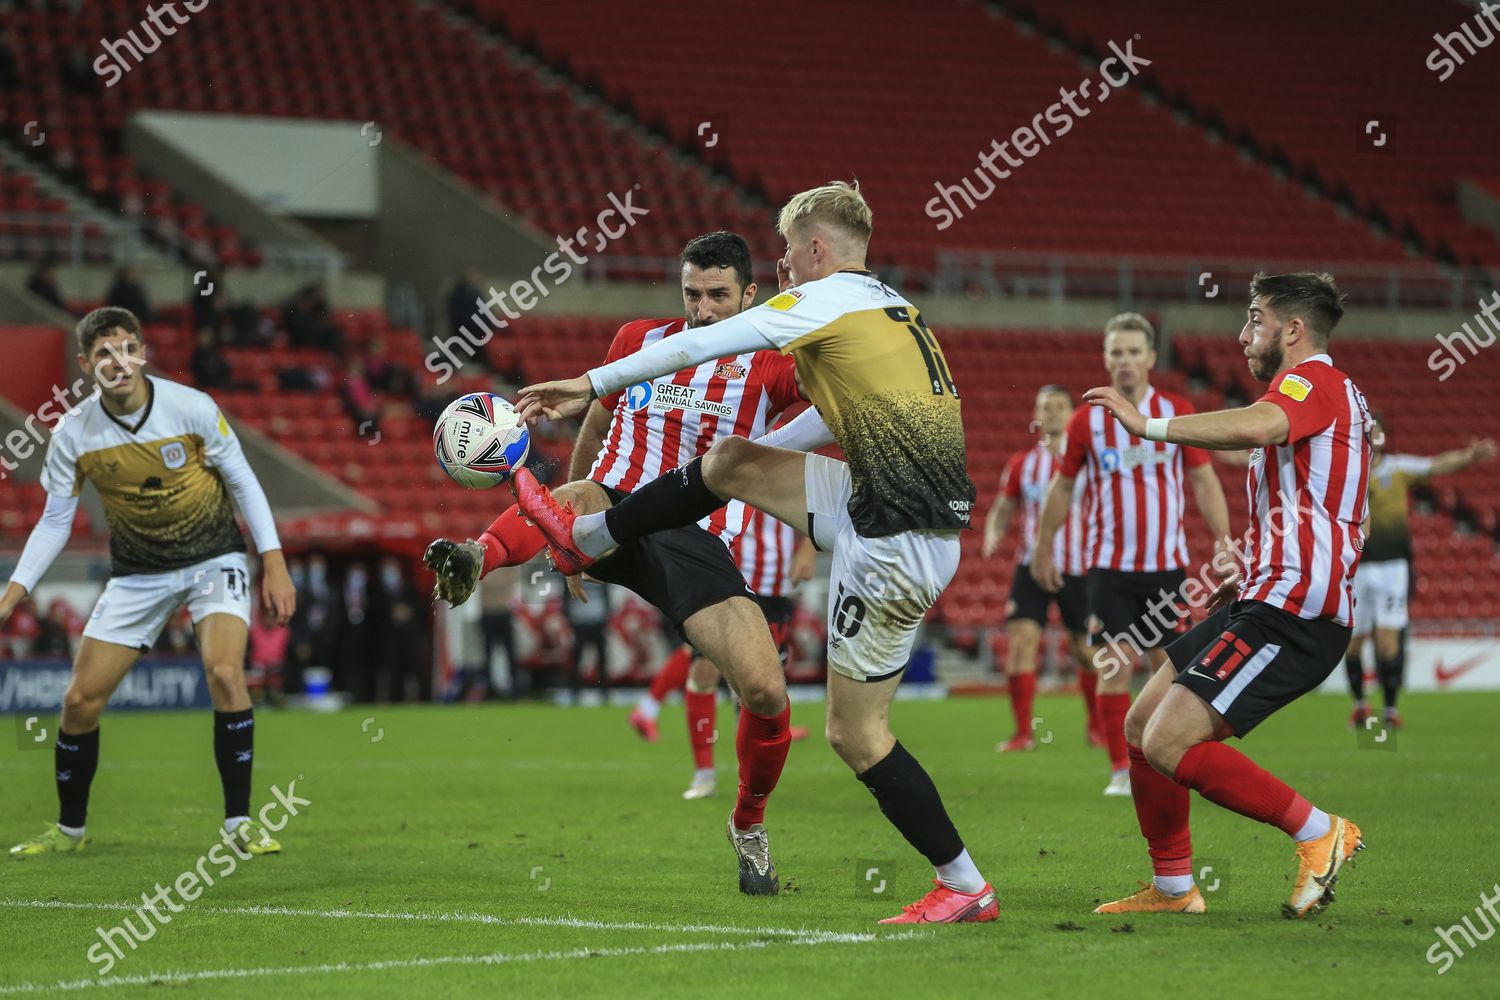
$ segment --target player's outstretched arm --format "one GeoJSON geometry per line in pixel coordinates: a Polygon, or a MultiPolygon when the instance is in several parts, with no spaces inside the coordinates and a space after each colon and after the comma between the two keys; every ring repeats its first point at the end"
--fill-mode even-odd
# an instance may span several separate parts
{"type": "Polygon", "coordinates": [[[1453,450],[1433,456],[1428,476],[1439,476],[1454,473],[1479,462],[1493,459],[1497,453],[1497,446],[1495,441],[1491,439],[1474,440],[1468,447],[1453,450]]]}
{"type": "Polygon", "coordinates": [[[707,327],[682,331],[628,356],[589,371],[585,376],[527,386],[520,390],[518,410],[529,423],[543,417],[552,421],[582,414],[588,402],[629,386],[722,357],[775,347],[746,316],[766,307],[758,306],[751,310],[719,321],[707,327]]]}
{"type": "Polygon", "coordinates": [[[811,452],[834,442],[835,438],[819,411],[814,407],[809,407],[787,423],[766,433],[755,439],[755,443],[794,451],[811,452]]]}
{"type": "Polygon", "coordinates": [[[1291,423],[1278,405],[1261,401],[1242,408],[1181,415],[1167,418],[1147,418],[1112,387],[1097,387],[1084,392],[1085,401],[1109,410],[1129,434],[1136,437],[1219,451],[1264,447],[1287,443],[1291,423]]]}

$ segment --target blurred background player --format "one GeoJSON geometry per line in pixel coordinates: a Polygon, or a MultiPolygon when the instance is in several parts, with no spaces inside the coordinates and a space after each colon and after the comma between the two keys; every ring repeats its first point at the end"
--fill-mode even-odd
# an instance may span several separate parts
{"type": "Polygon", "coordinates": [[[95,384],[95,391],[57,424],[47,450],[42,479],[48,500],[0,602],[0,625],[35,586],[68,543],[84,482],[91,482],[100,495],[110,528],[111,576],[86,626],[63,702],[54,758],[60,819],[43,833],[10,849],[13,858],[83,850],[88,799],[100,754],[100,717],[111,695],[181,606],[190,611],[214,707],[213,750],[224,793],[223,841],[241,853],[270,855],[282,849],[250,811],[254,721],[244,670],[251,615],[252,588],[244,538],[235,519],[235,503],[248,523],[263,564],[262,601],[268,618],[278,627],[287,624],[295,610],[295,595],[267,499],[223,414],[208,394],[146,373],[140,322],[128,309],[105,307],[86,314],[76,327],[77,365],[95,384]]]}
{"type": "MultiPolygon", "coordinates": [[[[811,542],[786,525],[752,508],[750,520],[735,542],[733,552],[742,575],[765,614],[784,669],[795,603],[792,591],[815,574],[816,556],[811,542]]],[[[659,740],[657,720],[661,704],[670,692],[682,689],[688,734],[696,768],[691,783],[682,798],[691,800],[710,796],[717,790],[713,750],[716,739],[717,692],[720,675],[709,659],[695,655],[691,647],[683,644],[667,659],[627,720],[648,743],[659,740]]],[[[806,727],[789,726],[792,742],[806,739],[811,733],[806,727]]]]}
{"type": "Polygon", "coordinates": [[[1053,561],[1062,569],[1063,585],[1055,594],[1041,589],[1029,574],[1042,505],[1048,485],[1060,465],[1073,403],[1067,390],[1056,384],[1042,387],[1036,397],[1033,424],[1039,439],[1034,446],[1011,457],[1002,476],[1000,498],[987,515],[982,553],[988,559],[998,551],[1015,510],[1022,513],[1022,533],[1007,609],[1008,654],[1006,669],[1016,729],[1012,739],[995,747],[1001,752],[1033,749],[1032,714],[1036,685],[1036,659],[1050,604],[1056,601],[1068,637],[1086,707],[1087,739],[1096,746],[1105,746],[1096,700],[1097,676],[1092,667],[1086,627],[1087,611],[1083,526],[1084,482],[1077,481],[1065,525],[1054,541],[1053,561]]]}
{"type": "MultiPolygon", "coordinates": [[[[1038,585],[1050,592],[1060,592],[1065,582],[1053,556],[1055,536],[1067,519],[1077,476],[1084,474],[1087,495],[1088,553],[1087,590],[1090,637],[1099,673],[1098,702],[1112,773],[1104,795],[1129,796],[1130,764],[1124,734],[1124,720],[1130,706],[1132,673],[1136,657],[1143,653],[1153,674],[1167,660],[1164,649],[1185,620],[1175,600],[1185,581],[1188,556],[1183,526],[1185,477],[1191,480],[1196,503],[1208,522],[1217,549],[1229,546],[1228,510],[1222,487],[1205,450],[1133,437],[1098,406],[1076,411],[1068,422],[1063,460],[1045,499],[1031,572],[1038,585]]],[[[1150,377],[1157,360],[1155,327],[1142,315],[1121,312],[1106,323],[1103,359],[1114,389],[1149,419],[1194,412],[1189,399],[1151,386],[1150,377]]]]}
{"type": "Polygon", "coordinates": [[[1412,547],[1409,517],[1409,495],[1412,487],[1434,477],[1453,473],[1496,456],[1497,444],[1489,439],[1474,441],[1469,446],[1432,456],[1390,454],[1385,451],[1386,426],[1381,413],[1372,414],[1372,458],[1368,498],[1369,524],[1359,572],[1355,578],[1356,612],[1353,636],[1344,662],[1355,705],[1350,720],[1351,727],[1363,726],[1371,714],[1365,695],[1363,657],[1366,638],[1374,634],[1376,673],[1383,695],[1385,725],[1396,729],[1401,725],[1397,702],[1405,671],[1405,631],[1408,625],[1408,593],[1412,572],[1412,547]]]}
{"type": "MultiPolygon", "coordinates": [[[[738,798],[726,831],[739,859],[741,892],[771,896],[780,890],[763,821],[766,802],[783,769],[788,750],[790,709],[776,647],[765,619],[728,548],[746,525],[751,508],[736,502],[690,524],[622,548],[590,569],[593,578],[627,587],[663,612],[690,645],[712,660],[742,702],[736,740],[740,781],[738,798]]],[[[779,413],[802,400],[792,359],[766,350],[723,352],[708,360],[591,400],[574,448],[569,481],[556,492],[578,512],[600,512],[618,503],[641,483],[693,460],[724,435],[762,435],[779,413]]],[[[681,254],[681,287],[686,318],[638,320],[620,327],[605,363],[689,331],[707,328],[750,307],[757,292],[747,243],[735,233],[715,232],[690,240],[681,254]]],[[[497,517],[478,540],[459,544],[438,538],[424,557],[438,577],[437,595],[456,604],[466,600],[483,575],[498,567],[527,561],[547,546],[545,537],[517,506],[497,517]]],[[[579,580],[569,579],[569,587],[578,597],[579,580]]]]}

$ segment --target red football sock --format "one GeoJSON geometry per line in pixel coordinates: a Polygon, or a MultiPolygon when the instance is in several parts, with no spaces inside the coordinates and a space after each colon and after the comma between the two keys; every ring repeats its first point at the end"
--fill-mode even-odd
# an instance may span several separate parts
{"type": "Polygon", "coordinates": [[[761,717],[741,707],[737,732],[736,747],[739,764],[739,792],[732,820],[736,828],[743,830],[763,821],[766,801],[776,785],[784,767],[790,744],[789,721],[790,702],[775,716],[761,717]]]}
{"type": "Polygon", "coordinates": [[[1124,731],[1124,721],[1131,704],[1131,694],[1127,693],[1099,693],[1097,700],[1112,770],[1119,771],[1129,767],[1129,756],[1124,731]]]}
{"type": "Polygon", "coordinates": [[[1092,667],[1079,666],[1078,671],[1078,678],[1082,695],[1085,702],[1088,722],[1088,729],[1092,731],[1096,730],[1101,726],[1097,698],[1098,674],[1092,667]]]}
{"type": "Polygon", "coordinates": [[[482,573],[484,575],[501,566],[521,565],[532,558],[546,546],[546,538],[538,528],[526,518],[518,506],[512,506],[495,519],[478,539],[485,551],[482,573]]]}
{"type": "Polygon", "coordinates": [[[678,648],[663,664],[650,685],[649,692],[652,698],[661,703],[670,692],[680,690],[684,688],[693,656],[692,648],[684,644],[678,648]]]}
{"type": "Polygon", "coordinates": [[[1009,689],[1011,704],[1016,726],[1016,736],[1029,736],[1032,731],[1033,708],[1036,686],[1036,673],[1013,674],[1009,678],[1009,689]]]}
{"type": "Polygon", "coordinates": [[[701,693],[685,689],[684,698],[689,739],[696,767],[700,769],[712,768],[714,764],[713,747],[718,735],[716,726],[717,698],[716,692],[701,693]]]}
{"type": "Polygon", "coordinates": [[[1129,744],[1131,789],[1139,826],[1147,841],[1155,876],[1192,875],[1191,842],[1189,823],[1190,797],[1186,788],[1152,768],[1140,748],[1129,744]]]}
{"type": "Polygon", "coordinates": [[[1175,772],[1175,779],[1179,784],[1193,789],[1217,805],[1252,819],[1275,826],[1293,837],[1307,820],[1312,807],[1301,795],[1238,751],[1219,742],[1209,741],[1194,745],[1180,760],[1175,772]]]}

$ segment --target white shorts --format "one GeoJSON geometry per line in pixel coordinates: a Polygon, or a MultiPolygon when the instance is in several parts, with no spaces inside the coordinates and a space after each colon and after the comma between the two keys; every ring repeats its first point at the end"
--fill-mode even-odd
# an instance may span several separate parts
{"type": "Polygon", "coordinates": [[[1370,635],[1375,628],[1397,630],[1407,627],[1409,621],[1408,612],[1409,564],[1404,558],[1360,564],[1355,575],[1355,607],[1353,635],[1359,637],[1370,635]]]}
{"type": "Polygon", "coordinates": [[[251,584],[246,553],[235,551],[181,569],[155,574],[135,574],[111,578],[97,602],[83,634],[89,638],[144,650],[150,648],[177,609],[186,604],[195,625],[208,615],[219,613],[231,614],[250,624],[251,584]]]}
{"type": "Polygon", "coordinates": [[[834,554],[829,586],[828,667],[856,681],[880,681],[901,673],[909,658],[918,626],[956,572],[961,555],[958,529],[908,531],[876,539],[859,536],[847,512],[852,488],[846,463],[810,453],[806,458],[805,473],[809,533],[816,547],[834,554]]]}

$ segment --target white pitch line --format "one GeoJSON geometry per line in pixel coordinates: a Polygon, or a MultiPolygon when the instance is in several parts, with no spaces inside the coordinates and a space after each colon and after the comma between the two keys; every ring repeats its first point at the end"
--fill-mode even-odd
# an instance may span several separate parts
{"type": "MultiPolygon", "coordinates": [[[[245,979],[264,976],[364,972],[448,966],[513,964],[527,962],[754,949],[771,947],[773,942],[711,942],[668,944],[648,947],[592,948],[512,954],[456,955],[428,958],[387,960],[364,963],[345,962],[297,966],[162,972],[45,983],[23,983],[0,986],[0,995],[41,992],[57,992],[130,985],[153,985],[162,983],[222,979],[245,979]]],[[[910,931],[878,936],[871,933],[839,935],[835,938],[793,937],[779,944],[810,946],[832,943],[869,943],[892,940],[904,940],[919,936],[910,931]]]]}
{"type": "MultiPolygon", "coordinates": [[[[744,927],[704,924],[657,924],[634,921],[602,921],[573,917],[501,917],[474,912],[426,913],[376,911],[298,909],[276,906],[200,906],[195,904],[187,908],[196,913],[243,916],[273,916],[336,919],[451,922],[517,927],[534,926],[598,930],[648,931],[670,933],[728,934],[752,936],[770,936],[846,942],[863,939],[863,935],[805,928],[744,927]]],[[[132,904],[41,900],[22,900],[0,899],[0,909],[65,909],[122,912],[134,912],[141,907],[132,904]]]]}

